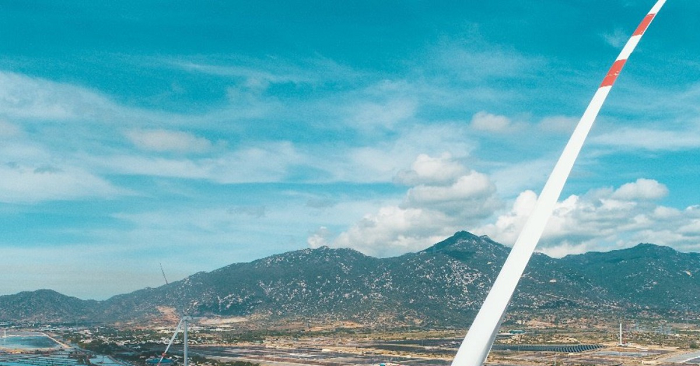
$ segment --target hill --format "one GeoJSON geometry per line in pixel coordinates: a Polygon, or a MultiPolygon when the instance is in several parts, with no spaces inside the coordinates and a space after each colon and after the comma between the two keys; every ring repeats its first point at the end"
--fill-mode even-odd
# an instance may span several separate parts
{"type": "MultiPolygon", "coordinates": [[[[173,308],[182,313],[198,316],[244,317],[266,323],[347,320],[369,325],[389,325],[444,326],[467,323],[476,313],[509,252],[508,248],[485,237],[461,232],[425,250],[391,258],[373,258],[350,249],[333,249],[326,247],[289,252],[246,263],[233,264],[208,273],[202,272],[165,286],[140,290],[101,301],[85,301],[45,290],[0,297],[0,320],[58,322],[70,320],[91,320],[103,322],[142,321],[162,317],[164,308],[173,308]]],[[[513,298],[510,312],[556,311],[560,312],[613,310],[634,313],[641,310],[658,314],[700,313],[696,295],[700,289],[700,256],[696,253],[680,253],[670,248],[641,243],[637,247],[604,253],[589,253],[556,259],[540,254],[534,255],[513,298]]]]}

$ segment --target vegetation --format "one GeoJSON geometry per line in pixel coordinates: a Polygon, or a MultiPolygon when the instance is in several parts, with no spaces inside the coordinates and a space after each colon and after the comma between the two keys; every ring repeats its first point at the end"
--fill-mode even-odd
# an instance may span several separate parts
{"type": "MultiPolygon", "coordinates": [[[[98,302],[87,302],[50,291],[38,291],[0,297],[0,320],[51,323],[84,323],[89,320],[110,323],[146,322],[163,315],[162,309],[198,316],[240,318],[240,327],[275,329],[296,323],[297,328],[309,328],[348,321],[370,328],[418,327],[423,329],[448,327],[458,324],[466,326],[476,313],[508,252],[508,248],[485,238],[461,232],[426,250],[393,258],[372,258],[352,250],[323,248],[302,250],[273,256],[248,263],[235,264],[207,273],[200,273],[162,287],[145,289],[98,302]]],[[[574,320],[579,313],[603,314],[613,312],[615,316],[636,317],[660,316],[669,319],[691,318],[700,315],[700,254],[678,252],[670,248],[647,244],[641,244],[633,248],[603,253],[589,253],[556,259],[539,254],[533,257],[513,299],[508,316],[523,314],[526,319],[536,312],[562,315],[574,320]]]]}

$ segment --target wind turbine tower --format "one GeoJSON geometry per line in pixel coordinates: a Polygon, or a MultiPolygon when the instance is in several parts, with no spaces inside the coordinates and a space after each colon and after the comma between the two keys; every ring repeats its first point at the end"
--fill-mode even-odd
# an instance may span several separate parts
{"type": "Polygon", "coordinates": [[[182,319],[184,329],[183,334],[183,358],[184,366],[188,366],[188,322],[193,319],[189,316],[184,316],[182,319]]]}
{"type": "Polygon", "coordinates": [[[624,346],[623,340],[622,329],[622,323],[620,323],[619,328],[619,346],[624,346]]]}
{"type": "Polygon", "coordinates": [[[183,329],[183,362],[184,366],[188,366],[188,325],[191,320],[192,322],[192,317],[188,316],[183,316],[177,326],[174,333],[169,342],[165,350],[162,354],[156,366],[161,366],[161,364],[170,347],[171,347],[177,335],[181,328],[183,329]]]}
{"type": "MultiPolygon", "coordinates": [[[[167,353],[169,349],[172,345],[178,333],[182,326],[183,332],[183,365],[188,366],[188,326],[189,322],[193,320],[193,318],[184,314],[180,319],[174,332],[165,350],[162,354],[156,366],[160,366],[167,353]]],[[[160,267],[161,271],[166,284],[167,285],[169,284],[161,262],[160,267]]]]}

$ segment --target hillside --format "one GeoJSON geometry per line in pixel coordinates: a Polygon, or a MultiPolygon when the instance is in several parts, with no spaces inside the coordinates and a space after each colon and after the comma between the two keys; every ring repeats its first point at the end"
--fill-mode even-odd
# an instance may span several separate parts
{"type": "MultiPolygon", "coordinates": [[[[350,320],[369,325],[407,325],[440,326],[465,323],[474,316],[510,250],[486,237],[460,232],[423,251],[390,258],[373,258],[350,249],[308,249],[285,253],[246,263],[233,264],[208,273],[202,272],[168,285],[117,296],[101,302],[76,299],[45,290],[0,297],[0,320],[56,322],[86,320],[105,322],[122,322],[159,318],[164,307],[199,316],[231,316],[252,318],[265,322],[350,320]]],[[[589,253],[556,259],[540,254],[533,256],[514,297],[511,312],[554,311],[596,311],[600,309],[634,312],[641,309],[661,314],[687,312],[700,313],[696,295],[700,289],[700,254],[680,253],[670,248],[647,244],[641,244],[633,248],[603,253],[589,253]]]]}

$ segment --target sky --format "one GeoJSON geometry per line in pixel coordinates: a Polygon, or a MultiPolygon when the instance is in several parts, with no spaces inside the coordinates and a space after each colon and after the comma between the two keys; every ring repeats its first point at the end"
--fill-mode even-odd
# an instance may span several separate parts
{"type": "MultiPolygon", "coordinates": [[[[349,2],[306,0],[274,1],[6,0],[0,6],[0,295],[47,288],[85,299],[97,299],[164,284],[160,266],[170,282],[196,273],[289,251],[324,246],[353,248],[371,256],[388,257],[422,250],[462,229],[511,246],[581,114],[627,39],[655,2],[651,0],[519,0],[481,1],[361,0],[349,2]]],[[[651,25],[617,81],[587,141],[538,248],[552,256],[627,248],[645,241],[685,251],[700,251],[700,33],[697,29],[700,3],[694,0],[669,0],[651,25]]]]}

